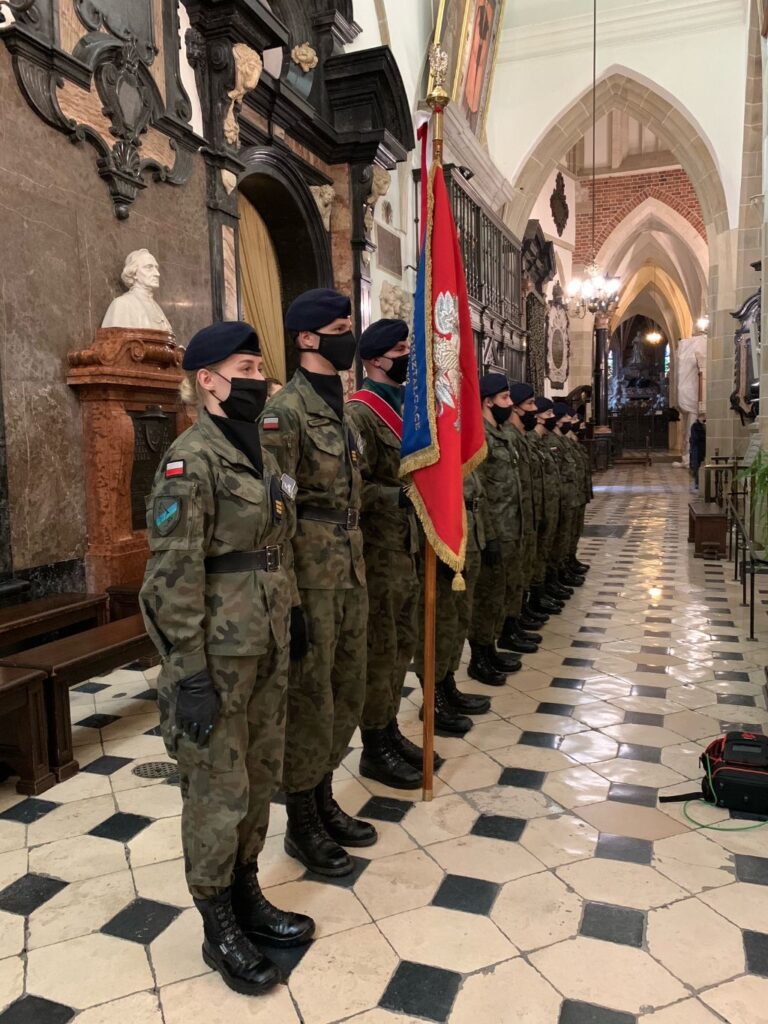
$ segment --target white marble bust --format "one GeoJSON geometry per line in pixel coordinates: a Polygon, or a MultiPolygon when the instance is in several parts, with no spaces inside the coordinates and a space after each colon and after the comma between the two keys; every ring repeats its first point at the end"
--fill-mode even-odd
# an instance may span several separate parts
{"type": "Polygon", "coordinates": [[[113,327],[160,330],[173,334],[171,326],[161,308],[154,298],[154,294],[159,286],[160,278],[158,263],[153,255],[146,248],[131,252],[127,257],[120,277],[127,290],[126,294],[116,297],[109,306],[101,326],[105,328],[113,327]]]}

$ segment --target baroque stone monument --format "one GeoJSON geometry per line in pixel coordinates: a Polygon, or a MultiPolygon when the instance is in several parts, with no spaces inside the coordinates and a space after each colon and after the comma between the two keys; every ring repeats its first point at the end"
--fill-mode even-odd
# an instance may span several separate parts
{"type": "Polygon", "coordinates": [[[145,501],[156,469],[173,438],[188,425],[186,414],[181,411],[177,398],[182,351],[175,343],[169,322],[153,296],[159,284],[159,268],[153,255],[143,248],[128,255],[121,275],[128,293],[113,300],[91,346],[69,354],[68,384],[75,390],[81,403],[86,473],[86,507],[88,542],[85,560],[87,586],[90,592],[137,587],[141,581],[148,552],[145,522],[145,501]]]}

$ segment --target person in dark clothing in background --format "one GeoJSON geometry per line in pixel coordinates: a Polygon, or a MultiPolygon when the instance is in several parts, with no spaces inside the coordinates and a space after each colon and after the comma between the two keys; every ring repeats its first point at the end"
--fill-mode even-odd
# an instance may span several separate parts
{"type": "Polygon", "coordinates": [[[699,470],[705,459],[706,441],[706,413],[700,410],[697,418],[691,426],[690,437],[690,470],[692,478],[692,489],[699,491],[699,470]]]}

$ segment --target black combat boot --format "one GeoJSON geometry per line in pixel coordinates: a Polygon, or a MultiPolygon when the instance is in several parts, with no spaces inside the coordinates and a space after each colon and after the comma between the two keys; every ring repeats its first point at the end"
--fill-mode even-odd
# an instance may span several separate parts
{"type": "Polygon", "coordinates": [[[328,773],[315,790],[318,813],[321,821],[331,839],[345,847],[367,847],[375,844],[378,838],[375,828],[368,822],[354,818],[343,811],[332,795],[332,773],[328,773]]]}
{"type": "Polygon", "coordinates": [[[536,630],[546,623],[549,618],[549,614],[545,612],[537,612],[531,607],[530,600],[530,596],[526,594],[518,621],[520,627],[524,630],[536,630]]]}
{"type": "MultiPolygon", "coordinates": [[[[413,767],[422,770],[423,766],[423,750],[401,733],[397,719],[393,719],[388,728],[392,742],[404,760],[413,767]]],[[[444,759],[435,751],[433,751],[433,770],[437,771],[444,763],[444,759]]]]}
{"type": "Polygon", "coordinates": [[[522,662],[519,655],[511,652],[503,651],[498,651],[495,644],[487,646],[487,656],[491,664],[499,671],[505,674],[512,674],[522,669],[522,662]]]}
{"type": "Polygon", "coordinates": [[[330,837],[319,817],[315,794],[315,789],[294,793],[287,793],[286,798],[288,825],[284,840],[285,851],[314,873],[331,877],[340,877],[351,873],[354,869],[354,864],[349,856],[334,839],[330,837]]]}
{"type": "Polygon", "coordinates": [[[538,649],[537,643],[521,639],[519,633],[519,628],[517,619],[508,617],[505,621],[502,633],[498,640],[498,646],[504,650],[509,650],[520,654],[531,653],[535,653],[538,649]]]}
{"type": "Polygon", "coordinates": [[[202,956],[205,963],[220,974],[227,986],[239,994],[248,995],[258,995],[267,991],[282,980],[281,974],[276,964],[257,949],[244,933],[236,919],[231,902],[231,890],[227,889],[216,896],[206,899],[194,899],[194,903],[202,917],[204,926],[204,938],[202,948],[202,956]]]}
{"type": "Polygon", "coordinates": [[[251,942],[282,947],[292,947],[309,943],[315,931],[315,921],[306,915],[281,910],[270,903],[264,895],[259,884],[256,864],[236,866],[231,896],[233,908],[237,922],[251,942]]]}
{"type": "Polygon", "coordinates": [[[448,672],[442,681],[442,686],[447,701],[456,711],[468,715],[479,715],[487,713],[492,705],[490,699],[481,695],[462,693],[457,687],[453,672],[448,672]]]}
{"type": "Polygon", "coordinates": [[[506,681],[506,673],[500,670],[498,666],[491,657],[491,652],[496,649],[491,646],[471,643],[471,657],[468,668],[468,675],[472,678],[487,685],[502,686],[506,681]]]}
{"type": "MultiPolygon", "coordinates": [[[[543,585],[537,584],[531,588],[530,606],[534,612],[541,612],[545,614],[559,614],[563,606],[559,600],[554,600],[547,596],[543,585]]],[[[533,634],[538,636],[538,642],[541,642],[542,637],[537,634],[533,634]]]]}
{"type": "Polygon", "coordinates": [[[422,787],[422,773],[404,759],[392,741],[388,728],[376,730],[361,730],[363,749],[360,761],[360,775],[372,779],[392,788],[409,790],[422,787]]]}
{"type": "Polygon", "coordinates": [[[535,630],[529,629],[523,623],[529,619],[526,611],[523,616],[517,620],[517,634],[521,639],[530,641],[536,643],[537,645],[541,643],[543,639],[542,635],[535,630]]]}
{"type": "Polygon", "coordinates": [[[584,580],[561,566],[557,576],[557,581],[565,587],[569,587],[572,593],[575,587],[584,587],[584,580]]]}
{"type": "Polygon", "coordinates": [[[574,554],[569,560],[569,568],[582,575],[585,575],[589,570],[591,568],[589,564],[581,562],[574,554]]]}
{"type": "MultiPolygon", "coordinates": [[[[473,726],[471,719],[455,710],[448,700],[441,680],[435,684],[435,730],[437,734],[449,736],[463,735],[471,730],[473,726]]],[[[424,711],[423,705],[418,717],[423,721],[424,711]]]]}
{"type": "Polygon", "coordinates": [[[564,602],[573,595],[574,590],[560,582],[557,571],[551,570],[547,573],[546,582],[546,592],[548,596],[558,599],[564,602]]]}

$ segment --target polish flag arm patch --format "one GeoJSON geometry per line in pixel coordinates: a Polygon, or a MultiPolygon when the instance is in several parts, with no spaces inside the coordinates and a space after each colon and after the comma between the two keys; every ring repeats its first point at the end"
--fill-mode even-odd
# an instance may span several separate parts
{"type": "Polygon", "coordinates": [[[170,478],[183,476],[185,473],[185,460],[176,460],[178,461],[167,462],[165,469],[165,477],[170,478]]]}
{"type": "Polygon", "coordinates": [[[264,416],[261,422],[261,425],[264,430],[278,430],[280,425],[279,422],[279,417],[275,415],[264,416]]]}

